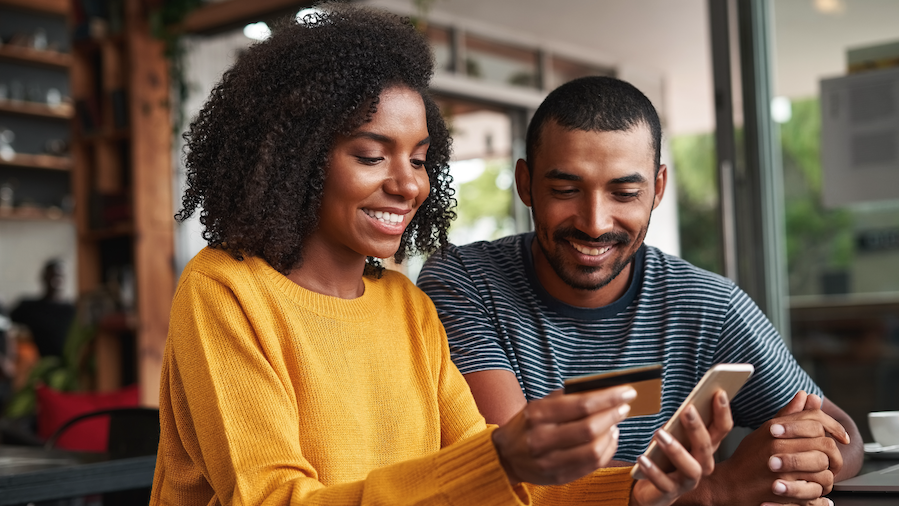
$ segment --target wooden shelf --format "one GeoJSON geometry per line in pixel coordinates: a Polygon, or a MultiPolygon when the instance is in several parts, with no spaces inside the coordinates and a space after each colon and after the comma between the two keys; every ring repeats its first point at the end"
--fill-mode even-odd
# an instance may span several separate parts
{"type": "Polygon", "coordinates": [[[0,158],[0,166],[5,166],[44,169],[68,171],[72,168],[73,162],[71,158],[58,156],[31,154],[16,154],[11,160],[7,160],[0,158]]]}
{"type": "Polygon", "coordinates": [[[32,11],[51,14],[63,15],[67,15],[69,11],[69,0],[0,0],[0,6],[5,7],[12,7],[32,11]]]}
{"type": "Polygon", "coordinates": [[[64,103],[57,106],[52,106],[41,103],[5,100],[7,101],[0,101],[0,112],[42,117],[62,119],[68,120],[74,117],[74,109],[69,103],[64,103]]]}
{"type": "Polygon", "coordinates": [[[12,45],[0,45],[0,59],[10,60],[19,62],[59,68],[68,69],[72,63],[72,56],[67,53],[34,49],[29,47],[12,45]]]}
{"type": "Polygon", "coordinates": [[[42,208],[41,207],[18,207],[7,209],[0,208],[0,221],[72,221],[72,216],[63,212],[58,208],[42,208]]]}

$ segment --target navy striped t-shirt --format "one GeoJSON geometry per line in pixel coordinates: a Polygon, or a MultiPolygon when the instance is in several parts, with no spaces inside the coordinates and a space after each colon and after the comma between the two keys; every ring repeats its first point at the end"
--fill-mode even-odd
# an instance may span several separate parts
{"type": "Polygon", "coordinates": [[[645,451],[655,431],[668,420],[705,372],[715,363],[752,363],[756,372],[732,402],[735,425],[754,429],[773,416],[799,389],[822,396],[820,389],[794,360],[774,327],[749,297],[730,280],[698,268],[678,258],[644,245],[636,255],[631,283],[625,295],[612,304],[596,309],[579,308],[562,303],[546,292],[536,277],[530,248],[534,232],[447,249],[446,256],[434,255],[425,263],[417,284],[432,298],[447,332],[453,361],[463,374],[486,370],[508,370],[515,374],[528,401],[542,398],[571,377],[650,363],[663,363],[662,409],[657,415],[630,418],[619,424],[621,435],[616,459],[632,462],[645,451]]]}

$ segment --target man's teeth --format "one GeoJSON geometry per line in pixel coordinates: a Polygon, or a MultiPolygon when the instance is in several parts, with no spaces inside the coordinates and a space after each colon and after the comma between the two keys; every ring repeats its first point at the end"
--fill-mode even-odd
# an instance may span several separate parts
{"type": "Polygon", "coordinates": [[[599,255],[608,251],[612,246],[608,246],[603,248],[590,248],[582,246],[573,242],[569,242],[575,249],[581,253],[586,255],[595,256],[599,255]]]}
{"type": "Polygon", "coordinates": [[[403,217],[404,216],[387,212],[377,211],[372,211],[365,208],[364,212],[371,217],[383,222],[393,224],[397,224],[403,222],[403,217]]]}

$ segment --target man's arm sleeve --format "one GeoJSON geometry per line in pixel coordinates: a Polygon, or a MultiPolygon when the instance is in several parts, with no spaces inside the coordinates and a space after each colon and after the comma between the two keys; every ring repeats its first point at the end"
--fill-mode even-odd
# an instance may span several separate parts
{"type": "Polygon", "coordinates": [[[798,390],[803,390],[808,393],[823,396],[821,390],[797,362],[772,324],[745,292],[734,285],[731,294],[731,298],[715,357],[715,363],[730,362],[752,363],[755,368],[754,374],[732,402],[735,425],[754,429],[774,416],[779,409],[788,403],[798,390]]]}
{"type": "Polygon", "coordinates": [[[475,279],[484,277],[483,272],[478,276],[473,275],[463,261],[457,248],[449,247],[445,255],[435,254],[424,265],[418,279],[418,285],[433,301],[440,319],[445,328],[453,361],[463,374],[487,370],[499,369],[514,372],[503,346],[503,340],[495,314],[484,298],[486,286],[479,286],[475,279]]]}

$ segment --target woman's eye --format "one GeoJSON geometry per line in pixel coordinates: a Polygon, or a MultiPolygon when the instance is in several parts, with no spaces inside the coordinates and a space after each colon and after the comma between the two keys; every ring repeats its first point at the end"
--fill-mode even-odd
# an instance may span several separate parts
{"type": "Polygon", "coordinates": [[[358,159],[360,163],[367,165],[374,165],[383,160],[385,158],[381,157],[369,157],[357,156],[356,158],[358,159]]]}
{"type": "Polygon", "coordinates": [[[426,160],[416,159],[412,159],[411,162],[412,165],[417,168],[420,168],[425,166],[426,160]]]}

